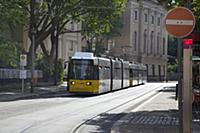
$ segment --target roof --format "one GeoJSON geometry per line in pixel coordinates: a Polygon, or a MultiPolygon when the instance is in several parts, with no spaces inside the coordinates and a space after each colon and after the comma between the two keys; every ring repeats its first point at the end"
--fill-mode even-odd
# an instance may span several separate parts
{"type": "Polygon", "coordinates": [[[76,52],[74,55],[73,57],[72,55],[72,59],[94,59],[95,57],[93,53],[89,52],[76,52]]]}

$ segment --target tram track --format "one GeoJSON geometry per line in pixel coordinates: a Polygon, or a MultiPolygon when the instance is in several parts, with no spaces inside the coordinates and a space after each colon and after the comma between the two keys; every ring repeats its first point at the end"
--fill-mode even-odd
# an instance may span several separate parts
{"type": "MultiPolygon", "coordinates": [[[[165,85],[162,85],[160,86],[148,91],[148,92],[143,93],[140,95],[134,98],[124,102],[125,103],[121,103],[121,104],[114,107],[106,111],[96,115],[90,118],[85,121],[83,121],[75,126],[75,128],[70,132],[73,133],[81,133],[82,128],[84,128],[84,126],[87,122],[88,123],[94,119],[97,119],[95,118],[102,116],[100,115],[106,114],[119,108],[125,105],[130,103],[130,102],[134,101],[139,98],[141,98],[141,96],[143,97],[147,95],[151,92],[156,90],[164,86],[165,85]]],[[[152,94],[147,97],[148,98],[142,99],[144,100],[139,102],[135,105],[133,105],[135,106],[130,108],[137,108],[140,104],[141,103],[149,98],[155,94],[155,93],[152,94]]],[[[126,114],[120,116],[120,117],[118,115],[112,118],[113,119],[115,119],[115,117],[119,117],[120,118],[116,118],[119,119],[125,115],[126,114]]],[[[130,109],[125,109],[126,111],[130,109]]]]}

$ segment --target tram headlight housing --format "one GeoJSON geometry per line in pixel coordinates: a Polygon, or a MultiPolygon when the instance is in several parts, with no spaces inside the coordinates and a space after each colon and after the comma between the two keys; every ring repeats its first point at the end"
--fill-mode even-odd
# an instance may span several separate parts
{"type": "Polygon", "coordinates": [[[92,82],[87,82],[86,85],[88,86],[92,85],[92,82]]]}
{"type": "Polygon", "coordinates": [[[71,85],[75,85],[75,82],[73,81],[71,81],[71,85]]]}

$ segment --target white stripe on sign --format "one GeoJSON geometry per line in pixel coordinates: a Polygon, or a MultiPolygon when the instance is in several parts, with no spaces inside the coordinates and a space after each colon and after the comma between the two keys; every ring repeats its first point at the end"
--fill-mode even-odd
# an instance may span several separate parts
{"type": "Polygon", "coordinates": [[[167,19],[166,22],[167,25],[194,25],[194,21],[192,20],[181,20],[171,19],[167,19]]]}

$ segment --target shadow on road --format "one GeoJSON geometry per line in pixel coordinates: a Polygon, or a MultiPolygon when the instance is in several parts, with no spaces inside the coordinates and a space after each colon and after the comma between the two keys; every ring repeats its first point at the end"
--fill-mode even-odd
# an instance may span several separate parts
{"type": "Polygon", "coordinates": [[[178,111],[176,110],[166,110],[161,111],[147,111],[135,112],[116,114],[103,114],[97,119],[88,121],[86,124],[86,128],[89,127],[95,129],[95,131],[88,128],[89,133],[109,133],[112,131],[111,130],[116,132],[123,133],[178,133],[178,111]]]}

